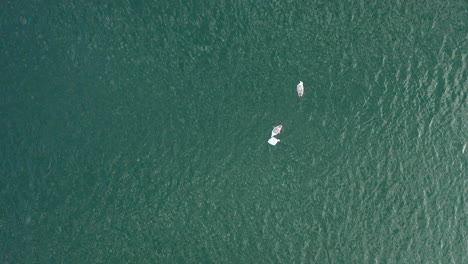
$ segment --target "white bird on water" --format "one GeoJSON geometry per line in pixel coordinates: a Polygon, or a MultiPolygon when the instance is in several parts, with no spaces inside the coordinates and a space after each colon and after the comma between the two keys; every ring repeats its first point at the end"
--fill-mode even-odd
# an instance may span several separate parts
{"type": "Polygon", "coordinates": [[[301,80],[300,82],[297,86],[297,91],[299,98],[302,98],[304,91],[303,83],[301,80]]]}
{"type": "Polygon", "coordinates": [[[279,141],[280,143],[280,140],[274,137],[271,137],[268,141],[269,144],[275,146],[279,141]]]}
{"type": "Polygon", "coordinates": [[[271,133],[271,137],[274,137],[275,135],[280,134],[281,130],[283,125],[281,124],[282,125],[275,126],[272,131],[271,133]]]}

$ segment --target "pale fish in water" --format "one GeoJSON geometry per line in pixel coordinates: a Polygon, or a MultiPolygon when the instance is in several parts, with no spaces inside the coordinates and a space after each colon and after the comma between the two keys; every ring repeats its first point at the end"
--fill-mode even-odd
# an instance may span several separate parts
{"type": "Polygon", "coordinates": [[[273,137],[278,134],[280,134],[281,130],[283,126],[282,124],[280,125],[279,125],[273,128],[271,135],[271,137],[273,137]]]}
{"type": "Polygon", "coordinates": [[[268,141],[269,144],[275,146],[279,141],[280,143],[280,140],[274,137],[271,137],[268,141]]]}
{"type": "Polygon", "coordinates": [[[300,99],[303,95],[304,93],[304,91],[303,83],[301,80],[300,82],[297,86],[297,92],[300,99]]]}

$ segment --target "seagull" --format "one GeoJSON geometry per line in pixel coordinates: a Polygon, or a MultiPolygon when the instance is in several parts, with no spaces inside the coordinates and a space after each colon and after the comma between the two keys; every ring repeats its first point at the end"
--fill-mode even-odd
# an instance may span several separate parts
{"type": "Polygon", "coordinates": [[[304,91],[303,83],[301,80],[300,82],[297,86],[297,92],[300,99],[303,95],[304,91]]]}
{"type": "Polygon", "coordinates": [[[271,137],[268,141],[269,144],[275,146],[279,141],[280,143],[280,140],[274,137],[271,137]]]}
{"type": "Polygon", "coordinates": [[[271,135],[271,137],[273,137],[278,134],[280,134],[281,130],[283,125],[281,125],[283,124],[279,125],[273,128],[271,135]]]}

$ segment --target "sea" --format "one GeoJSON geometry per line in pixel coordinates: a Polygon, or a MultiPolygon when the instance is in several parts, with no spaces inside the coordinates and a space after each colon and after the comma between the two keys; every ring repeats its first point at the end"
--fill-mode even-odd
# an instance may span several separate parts
{"type": "Polygon", "coordinates": [[[0,3],[0,263],[12,263],[340,263],[468,263],[468,1],[417,0],[311,0],[307,1],[251,0],[117,0],[113,1],[79,0],[7,0],[0,3]],[[283,125],[277,146],[268,144],[273,126],[283,125]],[[304,97],[298,98],[295,85],[304,82],[304,97]]]}

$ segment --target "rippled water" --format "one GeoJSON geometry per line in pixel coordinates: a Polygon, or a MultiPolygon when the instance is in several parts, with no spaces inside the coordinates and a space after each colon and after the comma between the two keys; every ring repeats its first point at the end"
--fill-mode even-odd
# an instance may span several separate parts
{"type": "Polygon", "coordinates": [[[9,1],[0,5],[0,47],[2,82],[0,112],[0,259],[2,263],[466,263],[467,167],[468,143],[467,4],[462,1],[313,1],[263,1],[249,3],[245,1],[177,2],[165,1],[116,1],[108,3],[85,1],[9,1]],[[266,144],[273,126],[285,124],[275,147],[266,144]],[[300,101],[295,90],[297,82],[304,81],[305,95],[300,101]]]}

